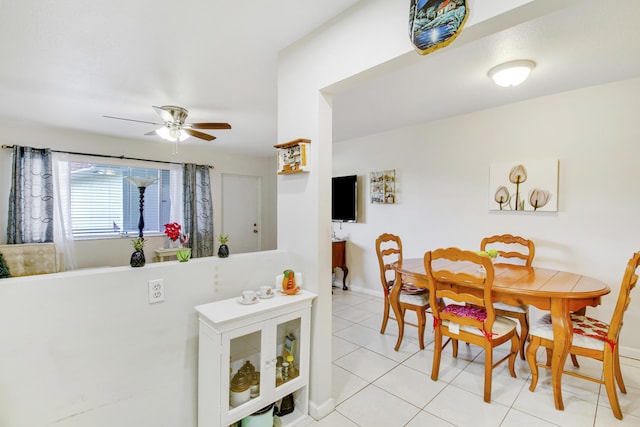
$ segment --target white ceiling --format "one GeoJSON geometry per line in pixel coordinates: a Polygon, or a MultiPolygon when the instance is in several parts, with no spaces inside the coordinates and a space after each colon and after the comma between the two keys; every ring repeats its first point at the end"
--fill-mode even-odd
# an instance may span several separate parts
{"type": "MultiPolygon", "coordinates": [[[[288,0],[252,2],[209,0],[184,0],[180,2],[161,0],[0,0],[0,117],[145,141],[152,137],[142,135],[155,127],[143,124],[102,118],[107,115],[146,121],[158,121],[151,105],[180,105],[190,110],[189,122],[230,122],[233,130],[206,131],[219,138],[209,143],[190,138],[190,142],[232,151],[272,156],[276,137],[276,66],[277,52],[360,1],[356,0],[288,0]]],[[[430,55],[416,55],[405,67],[350,87],[334,96],[334,141],[338,141],[544,95],[640,75],[640,3],[636,0],[584,0],[569,2],[572,6],[470,42],[453,44],[430,55]],[[506,60],[530,58],[538,64],[527,83],[509,90],[493,85],[486,75],[488,69],[506,60]]]]}
{"type": "Polygon", "coordinates": [[[458,43],[458,39],[447,47],[425,56],[417,55],[410,65],[337,94],[333,99],[334,119],[334,140],[338,141],[471,112],[564,91],[640,76],[640,0],[622,0],[618,1],[590,0],[564,1],[551,6],[559,10],[467,43],[458,43]],[[530,59],[538,63],[528,80],[513,89],[496,86],[486,73],[494,66],[515,59],[530,59]],[[563,8],[563,4],[574,4],[563,8]]]}
{"type": "Polygon", "coordinates": [[[279,0],[275,1],[199,0],[0,0],[0,117],[31,121],[43,124],[147,141],[155,136],[143,136],[155,126],[103,118],[107,115],[154,122],[159,120],[151,105],[178,105],[190,110],[188,122],[230,122],[233,130],[206,131],[219,139],[209,143],[192,138],[188,142],[226,149],[274,155],[272,146],[276,143],[277,53],[284,48],[355,4],[358,0],[279,0]]]}

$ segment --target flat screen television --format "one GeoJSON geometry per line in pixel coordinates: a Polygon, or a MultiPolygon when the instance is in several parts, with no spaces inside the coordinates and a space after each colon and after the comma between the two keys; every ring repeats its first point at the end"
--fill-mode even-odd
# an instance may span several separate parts
{"type": "Polygon", "coordinates": [[[337,222],[357,222],[357,175],[349,175],[351,176],[332,177],[332,221],[337,222]]]}

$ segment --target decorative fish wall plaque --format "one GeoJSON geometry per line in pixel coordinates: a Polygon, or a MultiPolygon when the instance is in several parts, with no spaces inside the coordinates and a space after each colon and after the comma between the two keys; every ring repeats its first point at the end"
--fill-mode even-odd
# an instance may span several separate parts
{"type": "Polygon", "coordinates": [[[413,44],[420,54],[427,54],[435,50],[446,46],[456,38],[462,29],[468,17],[468,8],[466,0],[411,0],[410,7],[409,28],[410,38],[413,44]]]}

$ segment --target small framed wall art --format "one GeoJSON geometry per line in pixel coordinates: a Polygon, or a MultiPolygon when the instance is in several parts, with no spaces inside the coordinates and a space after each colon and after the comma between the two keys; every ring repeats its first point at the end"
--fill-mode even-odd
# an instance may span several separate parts
{"type": "Polygon", "coordinates": [[[395,203],[396,197],[396,185],[395,170],[383,170],[385,171],[371,172],[370,175],[370,191],[371,203],[387,204],[391,204],[395,203]]]}

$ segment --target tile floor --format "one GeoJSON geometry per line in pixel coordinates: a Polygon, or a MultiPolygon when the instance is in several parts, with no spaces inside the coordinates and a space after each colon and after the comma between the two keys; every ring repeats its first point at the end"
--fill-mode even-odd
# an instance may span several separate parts
{"type": "MultiPolygon", "coordinates": [[[[563,377],[564,411],[554,410],[549,371],[542,369],[537,387],[533,393],[529,391],[530,372],[527,363],[518,358],[516,364],[517,379],[510,376],[506,364],[502,364],[493,371],[492,403],[488,404],[483,401],[483,359],[484,351],[475,346],[460,345],[458,359],[451,358],[450,345],[444,350],[440,370],[440,378],[436,383],[430,379],[433,335],[430,327],[425,334],[426,350],[420,351],[417,342],[417,328],[406,325],[404,340],[398,353],[393,350],[397,336],[396,322],[389,320],[385,335],[379,334],[383,299],[334,287],[333,302],[333,394],[336,401],[336,410],[326,417],[309,425],[334,427],[457,426],[544,427],[549,426],[576,427],[640,426],[640,360],[622,358],[622,369],[627,389],[627,395],[618,393],[625,420],[617,420],[610,409],[604,386],[568,376],[563,377]]],[[[581,371],[600,372],[600,363],[580,357],[581,371]]]]}

